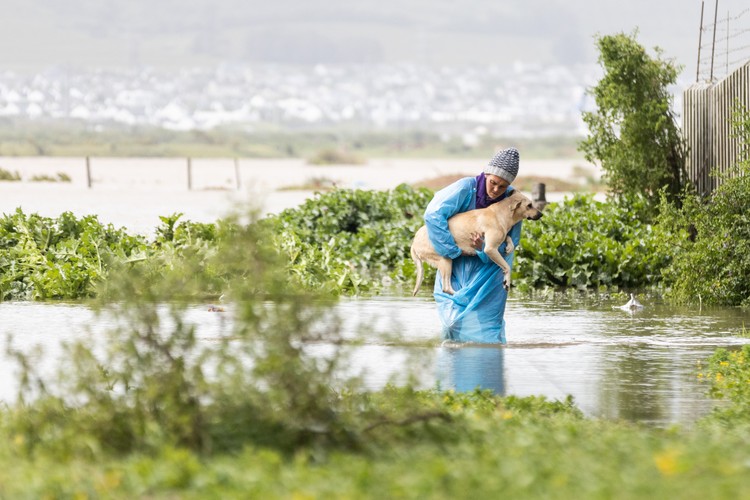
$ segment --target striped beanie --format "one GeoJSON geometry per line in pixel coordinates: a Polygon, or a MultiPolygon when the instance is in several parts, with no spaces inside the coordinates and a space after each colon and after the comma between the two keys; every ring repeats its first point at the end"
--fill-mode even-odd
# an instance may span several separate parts
{"type": "Polygon", "coordinates": [[[513,147],[501,150],[496,153],[485,168],[483,173],[497,176],[512,184],[518,173],[519,167],[519,153],[517,149],[513,147]]]}

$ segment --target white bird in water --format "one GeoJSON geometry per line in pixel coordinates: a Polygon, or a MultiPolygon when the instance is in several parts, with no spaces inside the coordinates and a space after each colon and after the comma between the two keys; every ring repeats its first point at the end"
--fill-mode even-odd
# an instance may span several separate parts
{"type": "Polygon", "coordinates": [[[634,296],[631,292],[630,296],[630,300],[624,305],[619,307],[620,309],[632,312],[640,310],[644,308],[644,307],[634,296]]]}

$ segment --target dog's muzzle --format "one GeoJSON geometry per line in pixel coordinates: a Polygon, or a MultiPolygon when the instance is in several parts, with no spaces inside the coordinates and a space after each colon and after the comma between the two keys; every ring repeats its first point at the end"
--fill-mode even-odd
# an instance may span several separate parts
{"type": "Polygon", "coordinates": [[[541,211],[537,211],[537,214],[533,216],[530,216],[526,219],[531,220],[538,220],[542,218],[543,216],[542,212],[541,211]]]}

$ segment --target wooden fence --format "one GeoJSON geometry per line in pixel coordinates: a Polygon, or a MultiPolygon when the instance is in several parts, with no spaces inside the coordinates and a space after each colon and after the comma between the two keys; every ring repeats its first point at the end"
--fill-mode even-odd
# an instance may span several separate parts
{"type": "Polygon", "coordinates": [[[731,120],[737,101],[750,110],[750,61],[716,83],[697,83],[686,89],[683,95],[683,134],[688,146],[686,166],[688,177],[695,185],[699,193],[706,195],[713,191],[720,182],[718,174],[725,172],[735,165],[740,153],[740,142],[738,138],[733,137],[731,120]]]}

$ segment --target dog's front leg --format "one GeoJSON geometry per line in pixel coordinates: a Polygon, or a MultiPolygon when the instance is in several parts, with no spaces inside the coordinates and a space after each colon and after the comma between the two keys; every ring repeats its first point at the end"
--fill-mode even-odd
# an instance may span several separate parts
{"type": "Polygon", "coordinates": [[[515,250],[515,246],[510,235],[507,235],[505,240],[506,244],[506,248],[505,253],[506,255],[510,255],[515,250]]]}
{"type": "Polygon", "coordinates": [[[509,290],[511,282],[510,271],[510,267],[498,250],[500,243],[497,239],[492,239],[488,238],[485,247],[485,254],[502,269],[504,274],[503,281],[503,286],[506,291],[509,290]]]}

